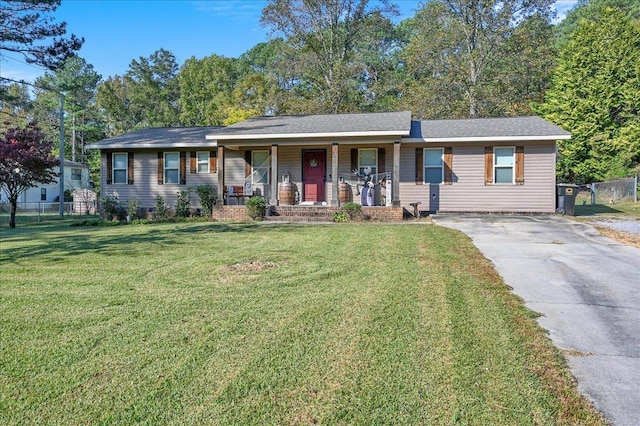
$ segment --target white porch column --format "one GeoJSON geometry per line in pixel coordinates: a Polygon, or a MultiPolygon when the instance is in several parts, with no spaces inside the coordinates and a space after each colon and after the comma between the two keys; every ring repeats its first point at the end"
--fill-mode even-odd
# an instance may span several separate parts
{"type": "Polygon", "coordinates": [[[225,184],[224,181],[224,156],[225,150],[224,146],[218,146],[217,151],[217,170],[218,190],[217,188],[218,203],[221,207],[224,203],[225,184]]]}
{"type": "Polygon", "coordinates": [[[392,188],[392,205],[395,207],[400,207],[399,187],[400,179],[400,151],[401,145],[400,141],[395,141],[393,149],[393,165],[392,188]]]}
{"type": "Polygon", "coordinates": [[[269,203],[272,207],[278,205],[278,180],[279,176],[278,171],[278,145],[275,144],[271,146],[271,191],[269,203]]]}
{"type": "Polygon", "coordinates": [[[332,206],[339,206],[338,197],[339,173],[338,163],[339,151],[339,147],[338,143],[332,143],[332,170],[331,174],[332,180],[332,194],[330,204],[332,206]]]}

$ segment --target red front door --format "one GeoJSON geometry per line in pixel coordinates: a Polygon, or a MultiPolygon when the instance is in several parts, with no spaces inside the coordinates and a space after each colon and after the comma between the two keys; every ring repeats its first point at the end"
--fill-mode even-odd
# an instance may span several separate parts
{"type": "Polygon", "coordinates": [[[303,154],[303,183],[304,189],[303,193],[304,201],[320,202],[325,201],[326,159],[326,151],[305,151],[303,154]]]}

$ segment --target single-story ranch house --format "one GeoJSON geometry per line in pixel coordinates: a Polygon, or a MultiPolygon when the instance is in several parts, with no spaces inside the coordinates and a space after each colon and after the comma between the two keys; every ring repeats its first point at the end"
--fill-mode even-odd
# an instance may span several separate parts
{"type": "MultiPolygon", "coordinates": [[[[555,180],[556,140],[571,138],[569,133],[537,116],[522,117],[450,120],[412,120],[410,111],[383,113],[257,117],[226,127],[162,128],[144,129],[93,143],[89,148],[101,150],[101,197],[116,197],[123,202],[135,197],[144,209],[153,209],[157,195],[164,196],[168,206],[174,205],[177,192],[205,184],[217,186],[219,199],[214,217],[221,219],[246,218],[244,200],[253,195],[262,195],[275,210],[295,209],[299,211],[310,206],[334,210],[347,202],[361,203],[370,215],[385,218],[401,218],[403,209],[413,212],[416,202],[421,210],[433,212],[501,212],[554,213],[556,200],[555,180]]],[[[197,196],[191,195],[192,207],[198,207],[197,196]]]]}

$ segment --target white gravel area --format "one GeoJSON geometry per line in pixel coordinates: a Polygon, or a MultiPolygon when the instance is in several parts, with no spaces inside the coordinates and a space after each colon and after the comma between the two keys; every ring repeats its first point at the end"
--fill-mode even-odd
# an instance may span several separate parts
{"type": "Polygon", "coordinates": [[[640,221],[636,220],[600,220],[592,222],[592,223],[597,225],[607,227],[619,231],[637,235],[640,235],[640,221]]]}

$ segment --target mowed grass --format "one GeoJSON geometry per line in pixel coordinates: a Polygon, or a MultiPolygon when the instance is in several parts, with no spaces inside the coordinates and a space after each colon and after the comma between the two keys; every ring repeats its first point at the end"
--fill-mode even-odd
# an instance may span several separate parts
{"type": "Polygon", "coordinates": [[[536,324],[534,314],[525,308],[463,234],[433,225],[304,225],[186,223],[95,228],[45,225],[0,231],[0,425],[157,424],[315,424],[604,424],[599,414],[579,395],[559,353],[536,324]]]}

